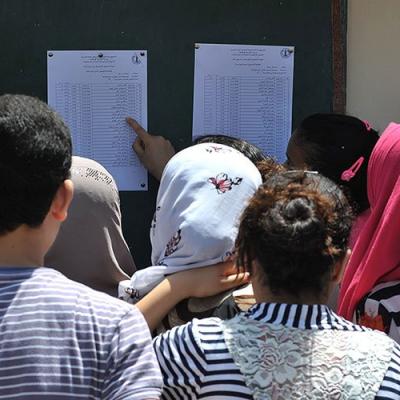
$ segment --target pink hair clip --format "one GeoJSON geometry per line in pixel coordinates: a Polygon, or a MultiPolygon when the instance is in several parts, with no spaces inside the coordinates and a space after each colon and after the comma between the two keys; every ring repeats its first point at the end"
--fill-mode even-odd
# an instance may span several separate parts
{"type": "Polygon", "coordinates": [[[364,161],[364,157],[360,157],[350,168],[342,172],[341,176],[341,180],[346,181],[350,181],[356,174],[360,168],[364,161]]]}
{"type": "Polygon", "coordinates": [[[367,131],[371,131],[372,127],[370,123],[369,124],[368,120],[363,120],[363,122],[367,130],[367,131]]]}

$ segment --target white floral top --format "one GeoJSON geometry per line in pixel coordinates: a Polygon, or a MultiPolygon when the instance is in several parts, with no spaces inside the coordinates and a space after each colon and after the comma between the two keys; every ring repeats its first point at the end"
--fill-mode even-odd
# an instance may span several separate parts
{"type": "Polygon", "coordinates": [[[395,343],[383,333],[372,331],[350,331],[326,329],[309,331],[277,324],[268,324],[240,315],[222,323],[225,341],[236,365],[238,365],[248,387],[256,400],[270,399],[283,400],[298,399],[300,392],[309,398],[320,399],[326,398],[333,399],[373,400],[377,394],[389,365],[395,343]]]}
{"type": "Polygon", "coordinates": [[[154,339],[154,345],[162,371],[164,380],[163,399],[212,399],[216,400],[239,399],[344,399],[400,399],[400,347],[385,336],[346,321],[331,311],[326,305],[295,305],[264,303],[255,305],[246,313],[224,322],[216,318],[194,320],[190,323],[176,328],[154,339]],[[264,346],[266,335],[270,341],[269,346],[264,346]]]}

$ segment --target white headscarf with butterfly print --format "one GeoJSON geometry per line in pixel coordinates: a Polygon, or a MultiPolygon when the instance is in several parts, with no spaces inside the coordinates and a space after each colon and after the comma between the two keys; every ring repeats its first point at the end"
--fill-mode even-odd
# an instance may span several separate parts
{"type": "Polygon", "coordinates": [[[131,279],[120,283],[120,296],[126,300],[133,297],[141,298],[159,283],[167,275],[180,271],[215,264],[223,261],[231,255],[238,230],[239,218],[248,201],[262,182],[260,173],[252,162],[238,151],[224,145],[204,143],[190,147],[176,154],[168,163],[163,173],[158,194],[156,210],[150,232],[152,247],[152,266],[136,272],[131,279]]]}

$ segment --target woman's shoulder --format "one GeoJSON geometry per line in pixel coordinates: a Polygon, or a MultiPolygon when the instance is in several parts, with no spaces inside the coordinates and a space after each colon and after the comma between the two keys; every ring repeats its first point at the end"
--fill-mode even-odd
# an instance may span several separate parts
{"type": "Polygon", "coordinates": [[[195,318],[191,321],[183,325],[177,326],[154,338],[154,343],[158,344],[170,342],[175,344],[183,343],[188,340],[201,349],[204,342],[215,342],[216,337],[223,337],[222,320],[217,317],[211,317],[209,318],[199,319],[195,318]]]}

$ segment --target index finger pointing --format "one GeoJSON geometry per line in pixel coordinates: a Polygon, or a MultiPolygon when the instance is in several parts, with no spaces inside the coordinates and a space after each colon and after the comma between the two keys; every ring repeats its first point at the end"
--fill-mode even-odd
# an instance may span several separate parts
{"type": "Polygon", "coordinates": [[[142,139],[145,137],[147,137],[149,134],[137,121],[130,117],[127,117],[126,119],[127,123],[131,126],[137,135],[142,139]]]}

